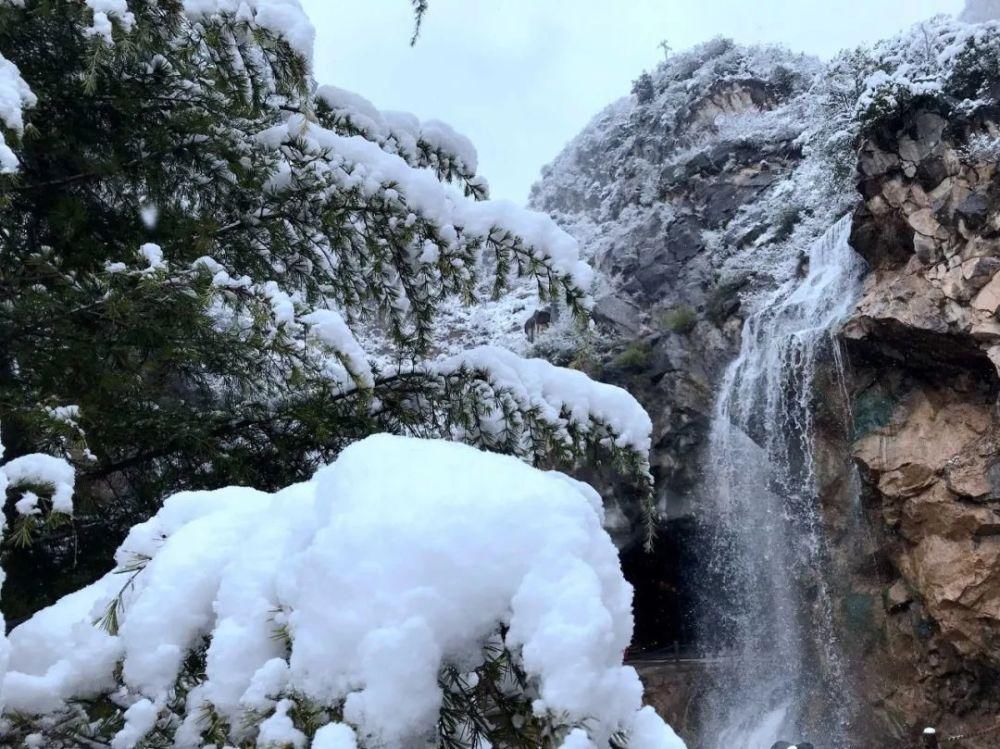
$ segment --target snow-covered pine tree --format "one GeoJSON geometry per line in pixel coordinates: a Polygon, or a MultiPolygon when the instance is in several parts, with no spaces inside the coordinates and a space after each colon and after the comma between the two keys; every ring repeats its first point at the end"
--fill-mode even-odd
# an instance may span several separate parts
{"type": "MultiPolygon", "coordinates": [[[[28,90],[21,122],[7,121],[3,132],[19,164],[0,175],[0,411],[9,456],[46,451],[66,457],[77,468],[78,553],[108,555],[126,528],[153,512],[167,491],[238,484],[272,490],[305,478],[354,440],[377,431],[459,438],[487,449],[518,454],[538,464],[566,466],[581,456],[610,458],[642,484],[647,481],[641,444],[615,435],[614,415],[548,398],[545,388],[496,380],[496,358],[483,352],[434,365],[435,315],[444,299],[457,296],[473,303],[481,274],[490,273],[499,295],[514,273],[536,277],[541,291],[583,315],[589,270],[577,260],[575,243],[546,218],[487,201],[471,144],[442,125],[382,114],[353,94],[311,83],[311,29],[290,4],[136,0],[128,2],[29,2],[0,2],[0,52],[28,90]],[[445,182],[463,191],[471,200],[458,200],[445,182]]],[[[62,525],[40,549],[68,548],[69,526],[62,525]]],[[[11,603],[19,597],[17,560],[12,560],[11,603]]],[[[17,523],[31,531],[37,520],[27,515],[17,523]]]]}
{"type": "MultiPolygon", "coordinates": [[[[445,126],[378,111],[355,94],[315,85],[311,69],[312,28],[295,0],[0,0],[0,419],[6,450],[7,515],[15,522],[7,541],[41,535],[36,548],[80,554],[85,576],[94,577],[106,544],[156,510],[170,492],[235,484],[273,490],[306,478],[353,443],[376,432],[451,439],[544,466],[571,467],[580,460],[611,462],[649,499],[649,419],[629,395],[575,373],[488,347],[434,359],[437,311],[451,297],[473,303],[485,276],[500,295],[514,276],[536,278],[540,297],[553,298],[585,318],[590,274],[573,240],[545,216],[488,200],[471,144],[445,126]],[[68,514],[67,490],[76,494],[74,525],[51,523],[68,514]],[[67,461],[37,471],[39,453],[67,461]],[[62,465],[72,466],[75,484],[62,481],[62,465]]],[[[216,602],[185,599],[189,591],[220,584],[207,564],[171,577],[180,597],[168,604],[154,583],[179,525],[158,515],[130,535],[158,527],[152,546],[122,546],[117,571],[15,630],[12,663],[0,699],[18,703],[0,721],[7,742],[51,746],[110,746],[320,745],[321,729],[348,708],[279,686],[233,723],[199,688],[212,672],[216,602]],[[130,672],[132,662],[152,657],[173,680],[159,693],[130,672]],[[176,629],[144,629],[143,606],[168,606],[176,629]],[[103,616],[91,619],[80,603],[106,600],[103,616]],[[127,631],[147,637],[130,662],[127,631]]],[[[476,658],[454,663],[438,652],[441,701],[437,732],[426,740],[443,746],[588,744],[585,731],[606,744],[615,730],[630,732],[635,746],[664,746],[663,724],[645,711],[636,719],[638,681],[613,665],[628,635],[628,596],[610,543],[593,523],[593,496],[574,489],[576,513],[594,536],[582,565],[607,578],[598,628],[614,626],[615,636],[597,636],[597,668],[558,677],[577,691],[606,672],[624,684],[624,697],[595,705],[611,722],[532,701],[546,689],[546,650],[535,650],[530,665],[498,622],[476,658]]],[[[19,616],[38,606],[8,546],[3,562],[14,570],[4,594],[19,616]]],[[[267,528],[271,517],[295,524],[293,486],[252,527],[267,528]]],[[[294,654],[294,632],[274,610],[270,637],[294,654]]],[[[61,581],[33,579],[46,599],[80,583],[71,574],[61,581]]],[[[406,471],[407,450],[384,453],[406,471]]],[[[321,746],[353,746],[326,731],[321,746]]],[[[230,548],[211,539],[204,554],[230,548]]],[[[369,446],[365,475],[377,474],[369,446]]],[[[515,495],[521,484],[497,482],[515,495]]]]}

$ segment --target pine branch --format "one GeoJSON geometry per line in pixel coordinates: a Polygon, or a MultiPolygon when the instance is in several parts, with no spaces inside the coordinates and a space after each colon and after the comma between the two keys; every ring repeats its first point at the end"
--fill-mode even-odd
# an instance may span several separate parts
{"type": "Polygon", "coordinates": [[[419,36],[424,16],[428,9],[428,0],[411,0],[414,14],[414,30],[410,40],[410,45],[414,47],[419,36]]]}

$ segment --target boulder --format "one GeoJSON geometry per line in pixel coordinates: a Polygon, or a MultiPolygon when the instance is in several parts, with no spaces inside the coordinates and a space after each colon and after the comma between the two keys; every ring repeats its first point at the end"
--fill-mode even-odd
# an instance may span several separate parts
{"type": "Polygon", "coordinates": [[[631,302],[619,295],[606,295],[596,299],[592,312],[592,319],[600,325],[607,325],[620,334],[633,337],[637,334],[640,328],[639,309],[631,302]]]}

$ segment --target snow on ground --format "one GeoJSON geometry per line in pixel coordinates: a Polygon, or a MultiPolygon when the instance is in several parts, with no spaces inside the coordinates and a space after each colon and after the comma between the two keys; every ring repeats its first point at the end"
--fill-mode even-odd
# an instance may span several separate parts
{"type": "MultiPolygon", "coordinates": [[[[10,669],[3,681],[2,698],[10,709],[31,713],[48,710],[72,696],[87,696],[109,688],[119,661],[132,705],[116,746],[131,746],[163,713],[186,653],[208,636],[206,678],[189,699],[189,727],[209,704],[235,727],[254,710],[270,715],[260,729],[268,737],[304,747],[304,738],[286,717],[295,694],[328,705],[342,704],[344,722],[318,732],[313,746],[352,746],[357,735],[368,745],[399,747],[434,730],[442,699],[437,676],[443,662],[473,669],[481,660],[481,642],[502,622],[509,625],[508,644],[521,648],[524,669],[539,685],[534,710],[585,723],[590,740],[603,747],[617,728],[632,731],[632,749],[682,749],[683,744],[650,708],[641,709],[642,688],[635,671],[620,662],[632,634],[631,589],[621,574],[616,548],[602,527],[601,500],[593,490],[558,473],[539,471],[513,458],[481,452],[460,444],[378,435],[356,443],[310,481],[271,495],[236,486],[212,492],[185,492],[169,498],[157,516],[133,529],[116,555],[119,566],[149,558],[127,590],[116,636],[95,625],[124,579],[114,573],[36,615],[10,634],[10,669]],[[274,634],[284,628],[291,645],[274,634]]],[[[572,733],[567,746],[590,746],[579,733],[572,733]]]]}

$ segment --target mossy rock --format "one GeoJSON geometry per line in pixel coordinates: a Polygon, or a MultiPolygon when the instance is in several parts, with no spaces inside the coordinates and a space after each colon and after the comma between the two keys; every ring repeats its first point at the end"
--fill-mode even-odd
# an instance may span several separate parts
{"type": "Polygon", "coordinates": [[[691,308],[685,305],[677,305],[662,312],[659,319],[661,327],[670,332],[681,335],[688,335],[694,328],[698,321],[697,313],[691,308]]]}
{"type": "Polygon", "coordinates": [[[891,421],[896,404],[894,399],[876,390],[871,390],[862,393],[854,399],[852,406],[853,424],[852,439],[856,440],[877,429],[887,426],[891,421]]]}
{"type": "Polygon", "coordinates": [[[601,366],[601,362],[590,348],[582,348],[563,366],[583,372],[589,376],[594,377],[600,372],[601,366]]]}
{"type": "Polygon", "coordinates": [[[774,241],[780,242],[790,237],[802,217],[803,211],[801,207],[797,206],[789,206],[782,210],[778,219],[775,231],[774,241]]]}
{"type": "Polygon", "coordinates": [[[648,342],[644,341],[635,341],[630,344],[619,354],[614,358],[614,364],[618,367],[627,371],[636,372],[642,371],[649,366],[652,356],[652,349],[648,342]]]}

